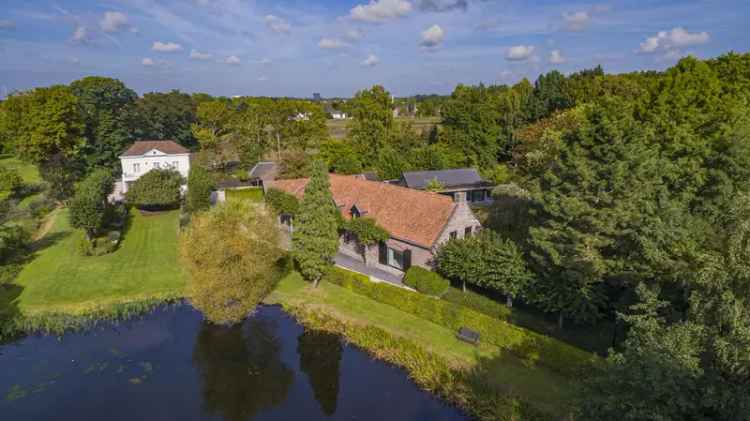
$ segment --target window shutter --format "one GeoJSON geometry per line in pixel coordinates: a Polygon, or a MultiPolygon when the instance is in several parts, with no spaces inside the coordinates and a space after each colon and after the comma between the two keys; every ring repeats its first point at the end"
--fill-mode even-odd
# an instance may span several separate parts
{"type": "Polygon", "coordinates": [[[379,263],[385,265],[387,265],[387,248],[385,242],[380,241],[379,246],[379,263]]]}
{"type": "Polygon", "coordinates": [[[411,266],[412,255],[412,251],[410,249],[406,249],[403,253],[404,260],[403,265],[404,271],[407,271],[411,266]]]}

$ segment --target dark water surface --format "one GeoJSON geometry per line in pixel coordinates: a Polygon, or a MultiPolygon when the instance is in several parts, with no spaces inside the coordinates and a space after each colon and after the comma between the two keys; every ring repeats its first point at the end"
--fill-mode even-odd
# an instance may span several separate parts
{"type": "Polygon", "coordinates": [[[466,418],[457,410],[447,406],[409,381],[404,371],[372,359],[359,349],[343,344],[338,337],[306,331],[278,307],[263,307],[242,325],[229,328],[212,326],[203,322],[200,314],[187,305],[163,307],[139,319],[92,329],[85,333],[69,334],[62,337],[33,336],[0,346],[0,420],[103,420],[107,421],[196,420],[442,420],[461,420],[466,418]]]}

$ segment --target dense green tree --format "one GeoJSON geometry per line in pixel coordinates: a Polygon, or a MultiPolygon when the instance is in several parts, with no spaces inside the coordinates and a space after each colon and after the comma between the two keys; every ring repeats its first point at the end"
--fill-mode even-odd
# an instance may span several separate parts
{"type": "Polygon", "coordinates": [[[110,170],[106,169],[97,169],[92,172],[76,186],[76,190],[75,194],[68,204],[69,210],[70,226],[84,230],[87,239],[91,241],[106,222],[109,208],[108,196],[112,191],[114,180],[110,170]]]}
{"type": "Polygon", "coordinates": [[[137,101],[136,106],[137,117],[140,123],[138,134],[141,139],[173,140],[188,148],[195,147],[196,141],[192,132],[192,126],[196,121],[195,105],[190,95],[174,90],[168,93],[146,93],[137,101]]]}
{"type": "Polygon", "coordinates": [[[390,146],[384,146],[379,152],[377,157],[376,166],[377,172],[379,177],[384,180],[390,180],[400,178],[403,172],[412,170],[412,167],[408,157],[402,152],[390,146]]]}
{"type": "Polygon", "coordinates": [[[554,70],[553,71],[540,75],[534,84],[534,88],[531,94],[528,98],[525,108],[525,113],[528,120],[535,121],[548,116],[554,112],[559,110],[563,110],[574,105],[573,100],[566,95],[564,86],[566,81],[565,76],[558,71],[554,70]]]}
{"type": "Polygon", "coordinates": [[[47,187],[47,196],[51,199],[60,203],[64,202],[74,194],[75,183],[81,176],[84,171],[80,162],[73,158],[68,157],[61,153],[57,153],[49,157],[40,163],[39,168],[40,176],[44,180],[47,187]]]}
{"type": "Polygon", "coordinates": [[[23,186],[23,181],[18,172],[13,169],[4,167],[0,167],[0,200],[16,195],[23,186]]]}
{"type": "Polygon", "coordinates": [[[605,281],[613,286],[634,285],[640,280],[648,279],[670,264],[670,247],[679,246],[679,213],[672,213],[669,197],[663,186],[658,150],[650,140],[649,132],[634,120],[632,106],[621,100],[601,100],[596,106],[588,107],[581,127],[568,137],[562,145],[559,158],[543,176],[534,197],[541,208],[537,214],[541,221],[530,229],[531,254],[538,277],[530,297],[542,309],[560,314],[560,324],[565,316],[580,321],[596,320],[605,304],[605,281]]]}
{"type": "Polygon", "coordinates": [[[522,293],[531,279],[531,274],[527,268],[524,258],[517,247],[512,241],[502,238],[495,232],[487,230],[475,236],[451,240],[439,249],[436,258],[438,271],[446,277],[456,280],[461,281],[464,286],[468,283],[476,286],[497,291],[506,296],[508,307],[512,306],[512,301],[522,293]]]}
{"type": "Polygon", "coordinates": [[[196,114],[196,123],[192,124],[191,129],[194,137],[198,142],[203,160],[209,162],[211,167],[223,167],[230,158],[226,153],[229,149],[227,146],[231,134],[230,123],[234,114],[234,110],[229,102],[221,100],[202,101],[197,105],[196,114]]]}
{"type": "Polygon", "coordinates": [[[340,337],[334,334],[322,331],[306,330],[298,337],[298,345],[297,350],[300,360],[300,368],[302,372],[306,373],[314,395],[325,415],[330,416],[335,415],[340,385],[340,369],[343,347],[340,337]]]}
{"type": "Polygon", "coordinates": [[[444,128],[440,141],[448,145],[451,149],[460,151],[464,157],[463,165],[482,168],[492,166],[497,162],[497,158],[504,145],[499,144],[501,132],[500,96],[496,87],[486,87],[482,85],[475,87],[459,85],[454,91],[442,110],[442,124],[444,128]]]}
{"type": "Polygon", "coordinates": [[[240,322],[251,313],[272,289],[278,278],[276,263],[281,256],[278,231],[270,212],[263,205],[240,201],[218,205],[209,211],[194,215],[189,226],[180,239],[180,253],[189,273],[188,289],[191,302],[212,322],[218,324],[232,324],[240,322]]]}
{"type": "Polygon", "coordinates": [[[13,224],[4,223],[0,225],[0,291],[14,280],[16,276],[21,270],[23,266],[23,261],[30,250],[30,237],[27,231],[23,227],[13,224]]]}
{"type": "Polygon", "coordinates": [[[199,166],[193,165],[190,170],[188,181],[188,190],[186,196],[185,205],[188,212],[196,212],[209,209],[211,205],[211,195],[215,187],[215,183],[210,173],[204,168],[199,166]]]}
{"type": "Polygon", "coordinates": [[[119,170],[119,162],[118,157],[135,138],[136,123],[135,114],[135,103],[138,97],[136,93],[119,80],[103,77],[90,76],[73,82],[70,86],[72,93],[78,98],[85,124],[85,142],[80,151],[82,157],[88,167],[104,166],[119,170]]]}
{"type": "Polygon", "coordinates": [[[45,88],[39,88],[11,96],[2,102],[3,116],[0,120],[0,136],[5,141],[12,142],[12,150],[21,158],[29,162],[40,164],[58,154],[71,158],[83,144],[84,122],[79,100],[67,86],[56,85],[45,88]]]}
{"type": "Polygon", "coordinates": [[[142,176],[130,186],[126,195],[126,201],[130,204],[143,209],[159,209],[172,208],[179,205],[180,197],[180,189],[182,182],[182,178],[179,172],[167,169],[153,169],[142,176]]]}
{"type": "Polygon", "coordinates": [[[300,210],[295,221],[295,230],[292,237],[292,254],[299,265],[302,275],[317,286],[321,278],[330,268],[339,245],[339,236],[338,231],[340,218],[330,190],[330,183],[325,164],[317,159],[313,164],[312,173],[309,181],[306,186],[304,196],[300,206],[300,210]]]}
{"type": "Polygon", "coordinates": [[[392,96],[379,84],[370,89],[357,92],[354,97],[347,104],[347,109],[352,118],[350,125],[350,137],[356,152],[361,155],[364,162],[371,162],[377,159],[379,152],[386,142],[390,135],[394,125],[392,96]]]}
{"type": "Polygon", "coordinates": [[[268,188],[265,194],[265,202],[278,214],[284,214],[294,216],[299,212],[299,202],[295,196],[280,190],[273,188],[268,188]]]}

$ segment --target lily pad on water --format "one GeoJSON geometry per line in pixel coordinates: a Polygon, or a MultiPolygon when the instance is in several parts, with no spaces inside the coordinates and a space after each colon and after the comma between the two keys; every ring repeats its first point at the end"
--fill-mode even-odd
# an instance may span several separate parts
{"type": "Polygon", "coordinates": [[[12,386],[6,395],[4,400],[12,401],[26,397],[28,395],[28,391],[21,386],[17,384],[12,386]]]}

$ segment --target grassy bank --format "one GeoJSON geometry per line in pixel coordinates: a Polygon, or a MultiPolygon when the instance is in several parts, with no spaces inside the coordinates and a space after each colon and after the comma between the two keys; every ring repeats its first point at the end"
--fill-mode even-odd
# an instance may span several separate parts
{"type": "MultiPolygon", "coordinates": [[[[297,273],[293,273],[281,281],[277,288],[266,300],[270,303],[279,303],[294,313],[311,313],[331,318],[349,327],[343,333],[355,343],[353,336],[358,332],[367,337],[368,329],[375,328],[399,340],[404,340],[415,345],[421,351],[432,354],[446,367],[465,373],[482,373],[471,380],[481,382],[482,392],[475,390],[469,394],[475,396],[490,394],[510,399],[517,398],[527,409],[527,413],[566,414],[569,410],[568,403],[572,397],[574,381],[543,366],[530,364],[495,346],[485,343],[475,347],[457,340],[454,331],[388,305],[380,303],[341,287],[325,282],[318,288],[313,288],[301,279],[297,273]]],[[[400,344],[396,342],[378,349],[380,353],[408,359],[408,355],[400,355],[400,344]]],[[[415,368],[384,358],[407,368],[415,379],[420,375],[415,368]]],[[[462,393],[461,396],[443,396],[452,401],[467,399],[462,393]]],[[[367,344],[359,343],[365,348],[371,349],[367,344]]]]}
{"type": "Polygon", "coordinates": [[[238,201],[263,202],[263,192],[262,188],[246,188],[242,189],[230,189],[226,190],[226,201],[238,201]]]}
{"type": "Polygon", "coordinates": [[[113,253],[97,257],[79,255],[78,246],[83,234],[69,226],[67,210],[57,210],[49,232],[34,244],[35,252],[11,287],[0,290],[0,308],[5,317],[20,317],[27,320],[25,327],[32,328],[29,321],[37,320],[40,326],[62,317],[85,318],[90,315],[124,311],[125,307],[132,304],[140,308],[153,302],[182,297],[185,280],[178,263],[177,254],[178,223],[179,213],[175,211],[145,217],[136,211],[132,212],[127,225],[119,248],[113,253]]]}

